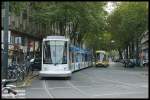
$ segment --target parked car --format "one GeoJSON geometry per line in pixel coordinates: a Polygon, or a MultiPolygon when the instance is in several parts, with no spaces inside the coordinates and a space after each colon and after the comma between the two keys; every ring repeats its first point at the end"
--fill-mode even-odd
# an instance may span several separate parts
{"type": "Polygon", "coordinates": [[[135,63],[133,59],[125,59],[124,62],[125,67],[135,67],[135,63]]]}
{"type": "Polygon", "coordinates": [[[149,61],[150,60],[147,59],[143,60],[143,66],[149,66],[149,61]]]}
{"type": "Polygon", "coordinates": [[[32,70],[32,71],[37,70],[39,70],[37,71],[41,70],[41,58],[36,58],[36,57],[30,60],[30,64],[31,62],[30,66],[32,70]]]}
{"type": "Polygon", "coordinates": [[[130,59],[130,61],[136,65],[136,59],[130,59]]]}
{"type": "Polygon", "coordinates": [[[120,59],[119,62],[124,64],[125,63],[125,59],[120,59]]]}
{"type": "Polygon", "coordinates": [[[116,59],[116,60],[113,61],[115,62],[120,62],[120,59],[116,59]]]}

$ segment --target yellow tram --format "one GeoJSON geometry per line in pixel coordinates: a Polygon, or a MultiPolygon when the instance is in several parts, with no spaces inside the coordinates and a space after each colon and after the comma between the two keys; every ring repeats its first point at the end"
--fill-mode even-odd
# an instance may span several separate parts
{"type": "Polygon", "coordinates": [[[109,66],[109,62],[108,53],[106,51],[98,50],[96,52],[96,67],[101,67],[101,66],[105,67],[109,66]]]}

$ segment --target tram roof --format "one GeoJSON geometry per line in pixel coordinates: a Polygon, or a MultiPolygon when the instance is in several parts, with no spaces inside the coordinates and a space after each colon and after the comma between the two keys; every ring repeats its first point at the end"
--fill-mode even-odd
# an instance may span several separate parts
{"type": "Polygon", "coordinates": [[[106,52],[101,50],[97,50],[96,53],[106,53],[106,52]]]}
{"type": "Polygon", "coordinates": [[[91,51],[89,49],[85,49],[78,47],[74,46],[70,46],[70,50],[73,51],[80,53],[89,53],[91,51]]]}

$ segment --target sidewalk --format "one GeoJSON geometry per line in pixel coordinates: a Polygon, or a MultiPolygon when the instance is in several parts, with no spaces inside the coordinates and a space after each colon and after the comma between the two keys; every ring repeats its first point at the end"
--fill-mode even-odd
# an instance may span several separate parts
{"type": "Polygon", "coordinates": [[[31,74],[26,77],[25,78],[23,81],[19,81],[11,84],[16,86],[15,91],[18,93],[15,95],[10,96],[12,95],[10,95],[6,92],[3,93],[3,97],[1,98],[7,98],[5,99],[10,98],[26,98],[26,91],[27,93],[26,88],[27,88],[31,86],[32,82],[32,81],[36,79],[38,75],[38,72],[36,71],[32,72],[34,73],[29,73],[31,74]]]}
{"type": "Polygon", "coordinates": [[[36,77],[37,75],[38,77],[38,72],[36,71],[32,72],[34,73],[30,73],[30,75],[26,76],[24,80],[22,81],[18,81],[14,83],[11,83],[14,85],[18,88],[25,88],[30,86],[32,82],[36,77]]]}

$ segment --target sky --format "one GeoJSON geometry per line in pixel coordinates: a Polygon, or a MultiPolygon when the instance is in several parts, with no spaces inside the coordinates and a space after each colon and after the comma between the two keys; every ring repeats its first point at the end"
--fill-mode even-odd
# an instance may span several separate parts
{"type": "Polygon", "coordinates": [[[108,13],[111,13],[114,9],[114,2],[108,2],[105,9],[108,13]]]}

